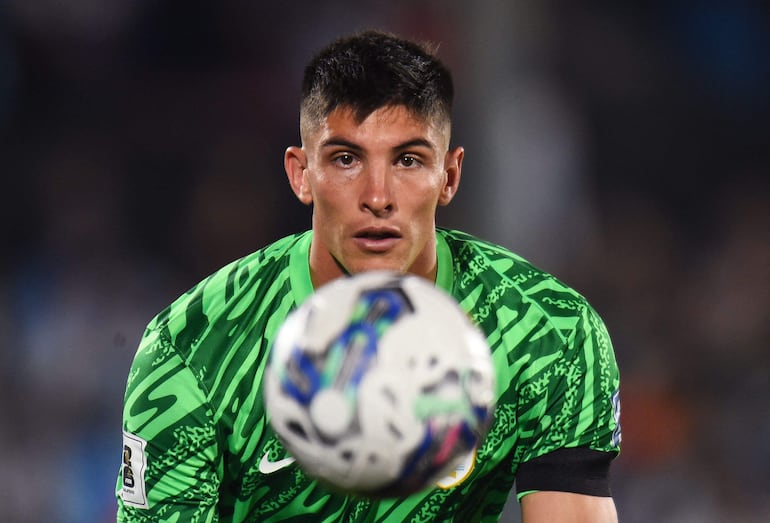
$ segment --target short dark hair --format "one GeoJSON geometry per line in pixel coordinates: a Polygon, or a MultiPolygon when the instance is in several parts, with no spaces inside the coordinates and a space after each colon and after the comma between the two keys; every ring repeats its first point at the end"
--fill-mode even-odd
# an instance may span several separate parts
{"type": "Polygon", "coordinates": [[[435,48],[426,43],[419,43],[401,38],[392,34],[370,30],[335,40],[316,55],[306,67],[302,86],[301,119],[303,127],[319,122],[336,108],[341,107],[350,108],[360,123],[378,109],[388,106],[404,106],[418,116],[449,122],[454,93],[453,83],[450,71],[435,55],[435,48]]]}

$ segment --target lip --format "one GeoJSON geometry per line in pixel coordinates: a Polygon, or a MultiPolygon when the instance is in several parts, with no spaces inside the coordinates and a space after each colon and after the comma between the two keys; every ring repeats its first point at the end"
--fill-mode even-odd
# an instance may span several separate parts
{"type": "Polygon", "coordinates": [[[357,230],[353,236],[354,243],[362,250],[377,253],[386,252],[394,247],[402,238],[401,234],[397,229],[384,227],[370,227],[357,230]]]}

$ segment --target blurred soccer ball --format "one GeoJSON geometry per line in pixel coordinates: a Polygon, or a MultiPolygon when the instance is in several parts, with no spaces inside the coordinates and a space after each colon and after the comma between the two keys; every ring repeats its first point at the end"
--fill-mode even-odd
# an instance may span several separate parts
{"type": "Polygon", "coordinates": [[[286,319],[277,336],[265,380],[265,404],[272,427],[305,472],[336,491],[372,497],[404,496],[432,486],[436,481],[450,473],[482,440],[494,415],[495,381],[490,351],[482,334],[471,322],[453,298],[421,278],[386,272],[370,272],[336,280],[320,289],[286,319]]]}

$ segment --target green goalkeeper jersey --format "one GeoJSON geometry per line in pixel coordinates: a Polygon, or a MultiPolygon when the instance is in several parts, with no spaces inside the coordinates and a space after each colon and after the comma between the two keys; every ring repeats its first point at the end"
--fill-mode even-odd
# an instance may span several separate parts
{"type": "Polygon", "coordinates": [[[617,366],[605,325],[583,297],[559,281],[505,249],[457,231],[437,229],[438,272],[436,284],[451,293],[487,336],[496,369],[498,397],[494,423],[480,447],[454,472],[431,489],[401,499],[373,500],[335,495],[304,475],[269,427],[262,395],[262,379],[272,342],[285,317],[313,292],[307,260],[312,232],[289,236],[222,268],[190,290],[152,320],[145,333],[128,376],[123,417],[123,458],[116,488],[119,522],[316,522],[497,521],[522,464],[531,463],[564,449],[584,449],[604,455],[617,453],[620,441],[617,366]]]}

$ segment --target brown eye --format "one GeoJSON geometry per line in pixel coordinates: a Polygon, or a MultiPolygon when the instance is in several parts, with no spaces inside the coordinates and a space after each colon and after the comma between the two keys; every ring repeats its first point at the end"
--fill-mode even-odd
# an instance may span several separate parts
{"type": "Polygon", "coordinates": [[[346,167],[350,166],[354,163],[355,159],[353,155],[347,154],[342,154],[337,156],[333,161],[341,166],[346,167]]]}
{"type": "Polygon", "coordinates": [[[399,158],[399,162],[401,166],[409,168],[414,166],[418,164],[418,163],[417,159],[412,156],[408,155],[404,155],[399,158]]]}

